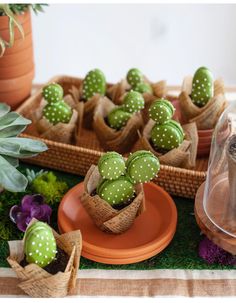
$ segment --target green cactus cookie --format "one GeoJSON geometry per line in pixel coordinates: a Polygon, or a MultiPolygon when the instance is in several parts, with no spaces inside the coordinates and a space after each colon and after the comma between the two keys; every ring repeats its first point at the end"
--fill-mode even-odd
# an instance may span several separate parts
{"type": "Polygon", "coordinates": [[[108,115],[107,118],[109,126],[117,130],[119,130],[124,126],[125,126],[127,122],[130,118],[132,116],[131,114],[124,111],[122,107],[117,107],[111,111],[108,115]]]}
{"type": "Polygon", "coordinates": [[[123,106],[124,110],[130,113],[133,113],[138,112],[144,108],[145,101],[144,100],[143,96],[139,92],[133,91],[129,91],[125,96],[123,102],[123,106]]]}
{"type": "Polygon", "coordinates": [[[55,125],[60,122],[63,123],[68,123],[70,120],[72,116],[72,110],[70,106],[62,100],[55,103],[50,103],[44,107],[43,111],[43,115],[48,121],[54,125],[55,125]]]}
{"type": "Polygon", "coordinates": [[[64,95],[63,89],[59,84],[55,83],[51,83],[43,88],[42,94],[45,100],[49,103],[54,103],[62,100],[63,98],[63,93],[64,95]]]}
{"type": "Polygon", "coordinates": [[[160,164],[158,158],[149,151],[141,150],[130,155],[126,163],[127,169],[127,173],[130,177],[133,183],[141,183],[148,182],[156,176],[160,168],[160,164]]]}
{"type": "Polygon", "coordinates": [[[152,86],[148,83],[138,83],[137,85],[133,87],[133,90],[138,92],[142,94],[145,93],[147,93],[152,94],[153,92],[152,86]]]}
{"type": "Polygon", "coordinates": [[[116,179],[123,174],[124,174],[126,169],[125,162],[122,156],[116,152],[107,152],[107,153],[100,157],[98,164],[99,173],[100,173],[102,177],[111,180],[116,179]]]}
{"type": "Polygon", "coordinates": [[[34,263],[43,268],[52,262],[55,258],[57,252],[56,249],[56,242],[51,229],[48,225],[39,221],[32,224],[27,230],[25,235],[24,248],[24,252],[28,263],[34,263]]]}
{"type": "Polygon", "coordinates": [[[135,191],[132,183],[128,177],[126,176],[120,176],[120,177],[114,180],[108,180],[104,179],[99,185],[97,188],[97,192],[100,197],[111,205],[113,206],[116,205],[120,205],[126,202],[128,202],[133,198],[135,191]]]}
{"type": "Polygon", "coordinates": [[[129,70],[126,77],[128,83],[133,87],[134,87],[143,82],[143,76],[141,72],[141,71],[136,68],[133,68],[129,70]]]}
{"type": "Polygon", "coordinates": [[[155,101],[154,101],[149,109],[149,117],[154,120],[157,124],[163,124],[170,120],[172,117],[174,113],[175,109],[171,102],[167,101],[169,100],[160,99],[155,101]]]}
{"type": "Polygon", "coordinates": [[[91,70],[86,76],[83,82],[83,86],[82,93],[83,99],[87,100],[94,96],[96,94],[105,95],[106,89],[106,80],[104,75],[102,71],[98,69],[93,69],[95,70],[91,70]]]}
{"type": "Polygon", "coordinates": [[[200,67],[195,73],[193,78],[192,87],[191,98],[194,104],[198,106],[198,107],[202,107],[207,104],[207,103],[211,97],[212,99],[213,93],[213,76],[209,69],[205,67],[200,67]]]}
{"type": "Polygon", "coordinates": [[[170,150],[176,148],[183,142],[184,138],[184,133],[182,128],[180,124],[174,120],[170,120],[164,124],[158,125],[159,124],[154,125],[154,126],[151,132],[151,140],[154,146],[159,149],[170,150]]]}

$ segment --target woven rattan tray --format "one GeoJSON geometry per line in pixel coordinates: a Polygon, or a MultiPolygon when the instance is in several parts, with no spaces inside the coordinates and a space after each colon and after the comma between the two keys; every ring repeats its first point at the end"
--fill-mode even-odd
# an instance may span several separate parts
{"type": "MultiPolygon", "coordinates": [[[[50,140],[40,139],[48,145],[49,150],[34,158],[26,159],[24,160],[25,162],[72,173],[84,176],[91,165],[92,164],[96,164],[99,158],[102,154],[104,152],[97,139],[93,131],[82,129],[80,136],[80,139],[77,146],[55,142],[50,140]]],[[[158,178],[153,181],[161,186],[171,194],[184,197],[190,198],[194,197],[199,187],[205,179],[208,160],[207,158],[197,159],[195,170],[190,170],[162,165],[158,178]]],[[[28,117],[29,113],[32,109],[37,108],[42,98],[41,91],[40,89],[20,106],[17,111],[26,117],[28,117]]],[[[49,82],[55,81],[63,86],[65,93],[67,93],[69,88],[73,85],[77,86],[81,83],[81,79],[77,78],[61,76],[53,79],[49,82]]],[[[23,135],[25,137],[35,138],[33,130],[33,126],[28,127],[23,135]]]]}

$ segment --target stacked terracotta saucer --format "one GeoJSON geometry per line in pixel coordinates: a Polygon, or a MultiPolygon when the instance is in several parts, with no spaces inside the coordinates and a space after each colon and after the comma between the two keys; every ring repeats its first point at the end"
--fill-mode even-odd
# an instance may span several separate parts
{"type": "Polygon", "coordinates": [[[94,261],[109,264],[129,264],[139,262],[149,258],[159,253],[169,245],[175,233],[177,220],[177,211],[174,202],[167,192],[160,187],[152,183],[148,183],[144,185],[145,203],[145,210],[135,221],[131,228],[125,232],[117,235],[101,231],[95,224],[82,205],[80,197],[84,190],[84,183],[82,182],[70,190],[64,197],[60,204],[58,212],[58,225],[61,233],[74,230],[80,228],[81,230],[83,241],[82,256],[94,261]]]}

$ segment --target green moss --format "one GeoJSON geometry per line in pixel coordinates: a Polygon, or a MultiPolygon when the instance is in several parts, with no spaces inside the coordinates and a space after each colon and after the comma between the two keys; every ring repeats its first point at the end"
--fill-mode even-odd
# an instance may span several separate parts
{"type": "Polygon", "coordinates": [[[32,182],[30,186],[30,188],[33,192],[41,194],[45,197],[46,202],[51,205],[56,204],[58,204],[61,200],[63,196],[68,189],[68,186],[66,182],[59,181],[58,182],[57,177],[52,171],[45,173],[35,178],[32,182]]]}

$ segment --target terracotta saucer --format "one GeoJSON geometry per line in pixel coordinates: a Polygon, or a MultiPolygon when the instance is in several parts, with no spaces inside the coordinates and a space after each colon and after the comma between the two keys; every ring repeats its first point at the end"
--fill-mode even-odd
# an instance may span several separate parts
{"type": "Polygon", "coordinates": [[[132,227],[127,231],[120,235],[114,235],[103,232],[97,228],[83,207],[79,198],[84,189],[83,182],[73,188],[65,195],[60,204],[58,211],[58,225],[62,233],[74,230],[81,229],[83,240],[82,256],[95,261],[110,264],[126,264],[135,263],[149,258],[155,255],[164,249],[171,241],[175,233],[177,221],[177,210],[174,202],[167,192],[160,187],[152,183],[144,184],[146,211],[136,219],[132,227]]]}

